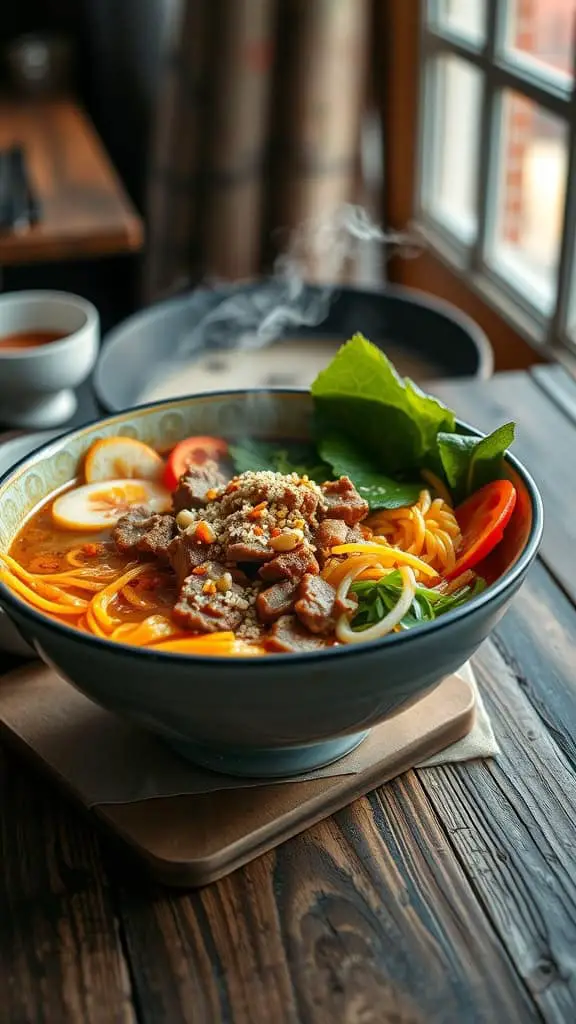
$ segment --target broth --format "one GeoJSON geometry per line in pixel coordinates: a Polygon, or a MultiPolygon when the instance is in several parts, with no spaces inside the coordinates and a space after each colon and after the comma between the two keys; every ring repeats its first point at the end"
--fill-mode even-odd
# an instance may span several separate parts
{"type": "Polygon", "coordinates": [[[48,330],[29,330],[27,331],[17,332],[0,337],[0,353],[4,351],[12,351],[23,350],[40,347],[62,339],[67,337],[67,333],[63,332],[48,330]]]}
{"type": "MultiPolygon", "coordinates": [[[[138,400],[145,402],[164,400],[190,393],[199,393],[231,388],[308,388],[316,376],[336,353],[342,341],[335,338],[311,338],[286,339],[281,343],[258,349],[213,351],[179,364],[159,366],[152,381],[148,383],[138,400]]],[[[406,375],[419,382],[441,376],[441,368],[432,361],[392,343],[386,342],[386,353],[401,374],[406,375]]]]}

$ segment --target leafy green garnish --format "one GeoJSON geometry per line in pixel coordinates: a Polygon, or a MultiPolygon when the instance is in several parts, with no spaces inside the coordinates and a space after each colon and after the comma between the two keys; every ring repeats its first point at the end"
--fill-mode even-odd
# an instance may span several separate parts
{"type": "Polygon", "coordinates": [[[504,475],[503,456],[514,440],[514,424],[510,422],[505,424],[484,438],[479,438],[451,433],[439,432],[438,437],[438,445],[443,468],[448,482],[458,501],[463,499],[483,485],[504,475]]]}
{"type": "Polygon", "coordinates": [[[312,444],[296,442],[285,443],[280,447],[277,443],[251,439],[245,439],[237,444],[229,446],[229,452],[238,473],[264,471],[270,471],[285,474],[295,473],[308,476],[319,483],[331,478],[332,472],[329,465],[323,462],[312,444]]]}
{"type": "MultiPolygon", "coordinates": [[[[353,629],[362,630],[380,621],[397,604],[402,588],[402,577],[397,570],[377,581],[358,581],[352,585],[351,590],[358,598],[358,609],[352,623],[353,629]]],[[[433,620],[466,602],[485,588],[485,582],[478,576],[473,583],[461,587],[456,591],[447,595],[441,592],[423,587],[417,587],[411,607],[401,621],[400,626],[405,629],[433,620]]]]}
{"type": "Polygon", "coordinates": [[[321,456],[332,468],[336,477],[344,475],[351,479],[359,493],[368,503],[371,510],[384,509],[393,509],[413,504],[417,499],[422,486],[419,482],[400,482],[379,471],[370,457],[366,455],[355,441],[339,433],[319,438],[318,449],[321,456]]]}
{"type": "Polygon", "coordinates": [[[318,483],[335,476],[348,475],[372,510],[400,508],[415,503],[422,485],[418,479],[423,469],[430,469],[446,479],[458,503],[486,482],[505,476],[502,457],[514,439],[514,425],[509,423],[481,439],[455,433],[455,415],[437,399],[424,393],[410,379],[400,377],[386,356],[360,334],[356,334],[338,352],[332,361],[317,377],[311,388],[314,405],[316,446],[304,443],[279,444],[247,438],[230,446],[230,454],[237,472],[262,471],[307,475],[318,483]]]}
{"type": "Polygon", "coordinates": [[[373,458],[378,469],[387,474],[406,473],[424,468],[441,469],[436,435],[441,431],[450,433],[455,431],[455,415],[437,399],[425,394],[408,378],[401,378],[385,355],[360,334],[356,335],[341,348],[327,368],[320,372],[311,388],[317,415],[317,437],[335,431],[353,439],[373,458]]]}

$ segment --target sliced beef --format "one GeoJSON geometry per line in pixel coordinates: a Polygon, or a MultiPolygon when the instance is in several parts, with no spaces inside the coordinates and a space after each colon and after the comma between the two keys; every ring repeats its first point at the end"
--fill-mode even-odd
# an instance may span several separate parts
{"type": "Polygon", "coordinates": [[[177,533],[177,528],[174,516],[167,514],[152,513],[144,507],[136,507],[118,520],[113,531],[113,538],[119,551],[125,554],[140,557],[158,558],[163,561],[167,561],[170,546],[177,533]]]}
{"type": "Polygon", "coordinates": [[[253,606],[255,599],[254,587],[246,588],[234,583],[225,567],[217,563],[207,562],[196,569],[202,569],[203,573],[193,573],[187,577],[182,585],[178,601],[173,610],[173,617],[177,624],[193,632],[210,633],[226,630],[237,630],[253,606]]]}
{"type": "Polygon", "coordinates": [[[348,477],[342,476],[338,480],[328,482],[322,485],[323,499],[323,505],[319,512],[319,519],[341,519],[350,526],[354,526],[368,514],[369,508],[368,503],[361,497],[351,481],[348,477]]]}
{"type": "Polygon", "coordinates": [[[266,640],[266,647],[272,652],[277,653],[307,651],[320,649],[326,646],[325,639],[318,635],[314,635],[304,628],[294,615],[285,615],[278,619],[271,628],[266,640]]]}
{"type": "Polygon", "coordinates": [[[317,549],[317,556],[322,566],[333,547],[342,544],[360,542],[364,540],[362,533],[358,527],[351,527],[342,519],[325,519],[319,525],[313,538],[317,549]]]}
{"type": "Polygon", "coordinates": [[[275,584],[259,593],[256,602],[256,608],[259,619],[266,624],[274,621],[281,616],[285,615],[293,609],[298,589],[298,583],[289,580],[275,584]]]}
{"type": "Polygon", "coordinates": [[[319,486],[310,481],[303,481],[295,475],[288,476],[269,471],[249,471],[232,480],[229,484],[222,500],[223,513],[227,515],[247,504],[255,506],[263,502],[276,509],[284,509],[288,512],[300,513],[304,518],[309,518],[315,513],[322,496],[319,486]]]}
{"type": "Polygon", "coordinates": [[[280,554],[263,565],[258,572],[260,576],[264,581],[289,580],[298,580],[306,573],[319,573],[318,561],[309,545],[303,544],[293,550],[280,554]]]}
{"type": "Polygon", "coordinates": [[[354,597],[344,600],[339,599],[335,588],[319,575],[306,574],[299,583],[294,608],[295,613],[304,626],[311,632],[317,634],[328,634],[334,631],[337,621],[344,612],[350,612],[356,608],[357,602],[354,597]]]}
{"type": "Polygon", "coordinates": [[[270,535],[269,526],[264,520],[251,518],[251,507],[246,510],[239,510],[228,515],[222,535],[222,539],[225,549],[225,553],[227,561],[245,563],[249,562],[262,563],[271,559],[275,554],[268,546],[270,535]]]}
{"type": "Polygon", "coordinates": [[[204,507],[208,502],[207,492],[219,490],[225,486],[226,480],[217,463],[213,460],[208,460],[201,465],[189,467],[186,473],[181,477],[177,488],[173,496],[173,508],[175,513],[185,509],[189,510],[204,507]]]}
{"type": "Polygon", "coordinates": [[[302,624],[311,632],[315,634],[326,634],[334,631],[336,619],[342,610],[337,604],[336,589],[319,575],[306,574],[302,579],[298,587],[297,599],[294,606],[295,612],[302,624]]]}
{"type": "Polygon", "coordinates": [[[229,544],[226,548],[226,557],[228,561],[244,563],[242,562],[262,563],[271,559],[274,553],[271,550],[252,540],[248,539],[244,542],[229,544]]]}
{"type": "Polygon", "coordinates": [[[184,532],[174,538],[168,549],[168,558],[175,572],[180,586],[193,570],[215,556],[214,545],[209,545],[205,543],[199,543],[192,534],[184,532]]]}

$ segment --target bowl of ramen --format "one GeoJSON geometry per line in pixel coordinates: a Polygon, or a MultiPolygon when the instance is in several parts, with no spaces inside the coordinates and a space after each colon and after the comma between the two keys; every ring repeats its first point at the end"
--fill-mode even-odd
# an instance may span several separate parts
{"type": "Polygon", "coordinates": [[[77,402],[74,391],[88,376],[97,359],[99,340],[99,318],[96,308],[87,300],[71,294],[53,291],[21,291],[0,296],[0,408],[2,421],[16,427],[39,429],[55,427],[67,421],[76,410],[77,402]]]}
{"type": "Polygon", "coordinates": [[[509,451],[515,426],[506,423],[487,437],[458,421],[447,407],[399,376],[381,351],[358,335],[345,344],[308,391],[241,391],[195,396],[138,407],[58,437],[11,470],[0,484],[0,604],[40,657],[94,701],[155,731],[178,751],[204,766],[238,774],[279,777],[331,762],[353,749],[375,724],[407,707],[465,662],[500,619],[536,555],[542,532],[542,502],[528,473],[509,451]]]}

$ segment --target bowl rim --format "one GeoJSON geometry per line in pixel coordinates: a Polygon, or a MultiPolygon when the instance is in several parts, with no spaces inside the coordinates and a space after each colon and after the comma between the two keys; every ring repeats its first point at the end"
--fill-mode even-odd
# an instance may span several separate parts
{"type": "MultiPolygon", "coordinates": [[[[143,648],[105,639],[80,631],[46,616],[15,596],[8,586],[0,581],[2,604],[11,606],[34,622],[38,621],[50,631],[79,644],[96,645],[96,649],[114,652],[120,657],[142,658],[166,665],[172,663],[195,666],[243,664],[252,668],[294,664],[352,657],[356,654],[374,652],[383,647],[400,647],[407,643],[444,630],[454,623],[462,621],[481,607],[490,603],[520,580],[537,554],[543,531],[543,505],[540,493],[531,475],[516,456],[507,451],[505,458],[525,484],[531,502],[532,520],[530,531],[524,548],[510,569],[478,595],[439,618],[400,633],[393,633],[376,640],[309,651],[271,654],[260,656],[237,658],[176,653],[143,648]]],[[[253,388],[249,389],[231,389],[151,402],[129,408],[109,416],[99,417],[47,441],[0,476],[0,489],[15,475],[35,463],[42,454],[97,425],[110,424],[123,419],[131,414],[178,405],[191,399],[204,399],[270,394],[279,396],[298,395],[311,395],[307,389],[290,388],[280,389],[253,388]]],[[[486,436],[483,432],[456,417],[456,426],[464,429],[464,433],[479,437],[486,436]]]]}
{"type": "Polygon", "coordinates": [[[81,296],[63,291],[46,289],[36,289],[8,292],[0,295],[0,314],[4,305],[8,305],[12,302],[24,306],[28,303],[32,305],[53,301],[73,308],[84,316],[84,322],[65,336],[46,345],[40,345],[26,349],[4,350],[0,347],[0,360],[8,362],[20,360],[31,360],[46,356],[48,352],[53,355],[65,354],[67,348],[73,348],[81,339],[77,337],[93,331],[99,324],[99,314],[94,304],[81,296]]]}
{"type": "MultiPolygon", "coordinates": [[[[154,302],[150,305],[135,312],[112,328],[103,336],[102,345],[94,371],[92,385],[99,404],[110,415],[124,411],[110,399],[106,383],[106,372],[107,364],[139,328],[155,323],[169,314],[180,312],[200,297],[220,293],[223,302],[237,294],[255,291],[272,278],[266,277],[259,280],[236,282],[222,282],[216,286],[198,286],[154,302]]],[[[371,286],[340,285],[334,286],[333,299],[340,297],[378,299],[385,305],[391,303],[410,304],[422,311],[443,317],[469,335],[478,352],[479,370],[476,380],[488,379],[492,375],[494,364],[494,353],[487,335],[477,322],[466,313],[446,300],[415,288],[388,283],[384,288],[379,285],[371,286]]],[[[320,291],[323,285],[313,282],[306,282],[306,289],[320,291]]],[[[317,331],[318,340],[323,340],[323,324],[309,330],[317,331]]],[[[281,336],[269,344],[282,344],[285,339],[281,336]]],[[[149,403],[140,403],[133,408],[144,406],[149,403]]]]}

